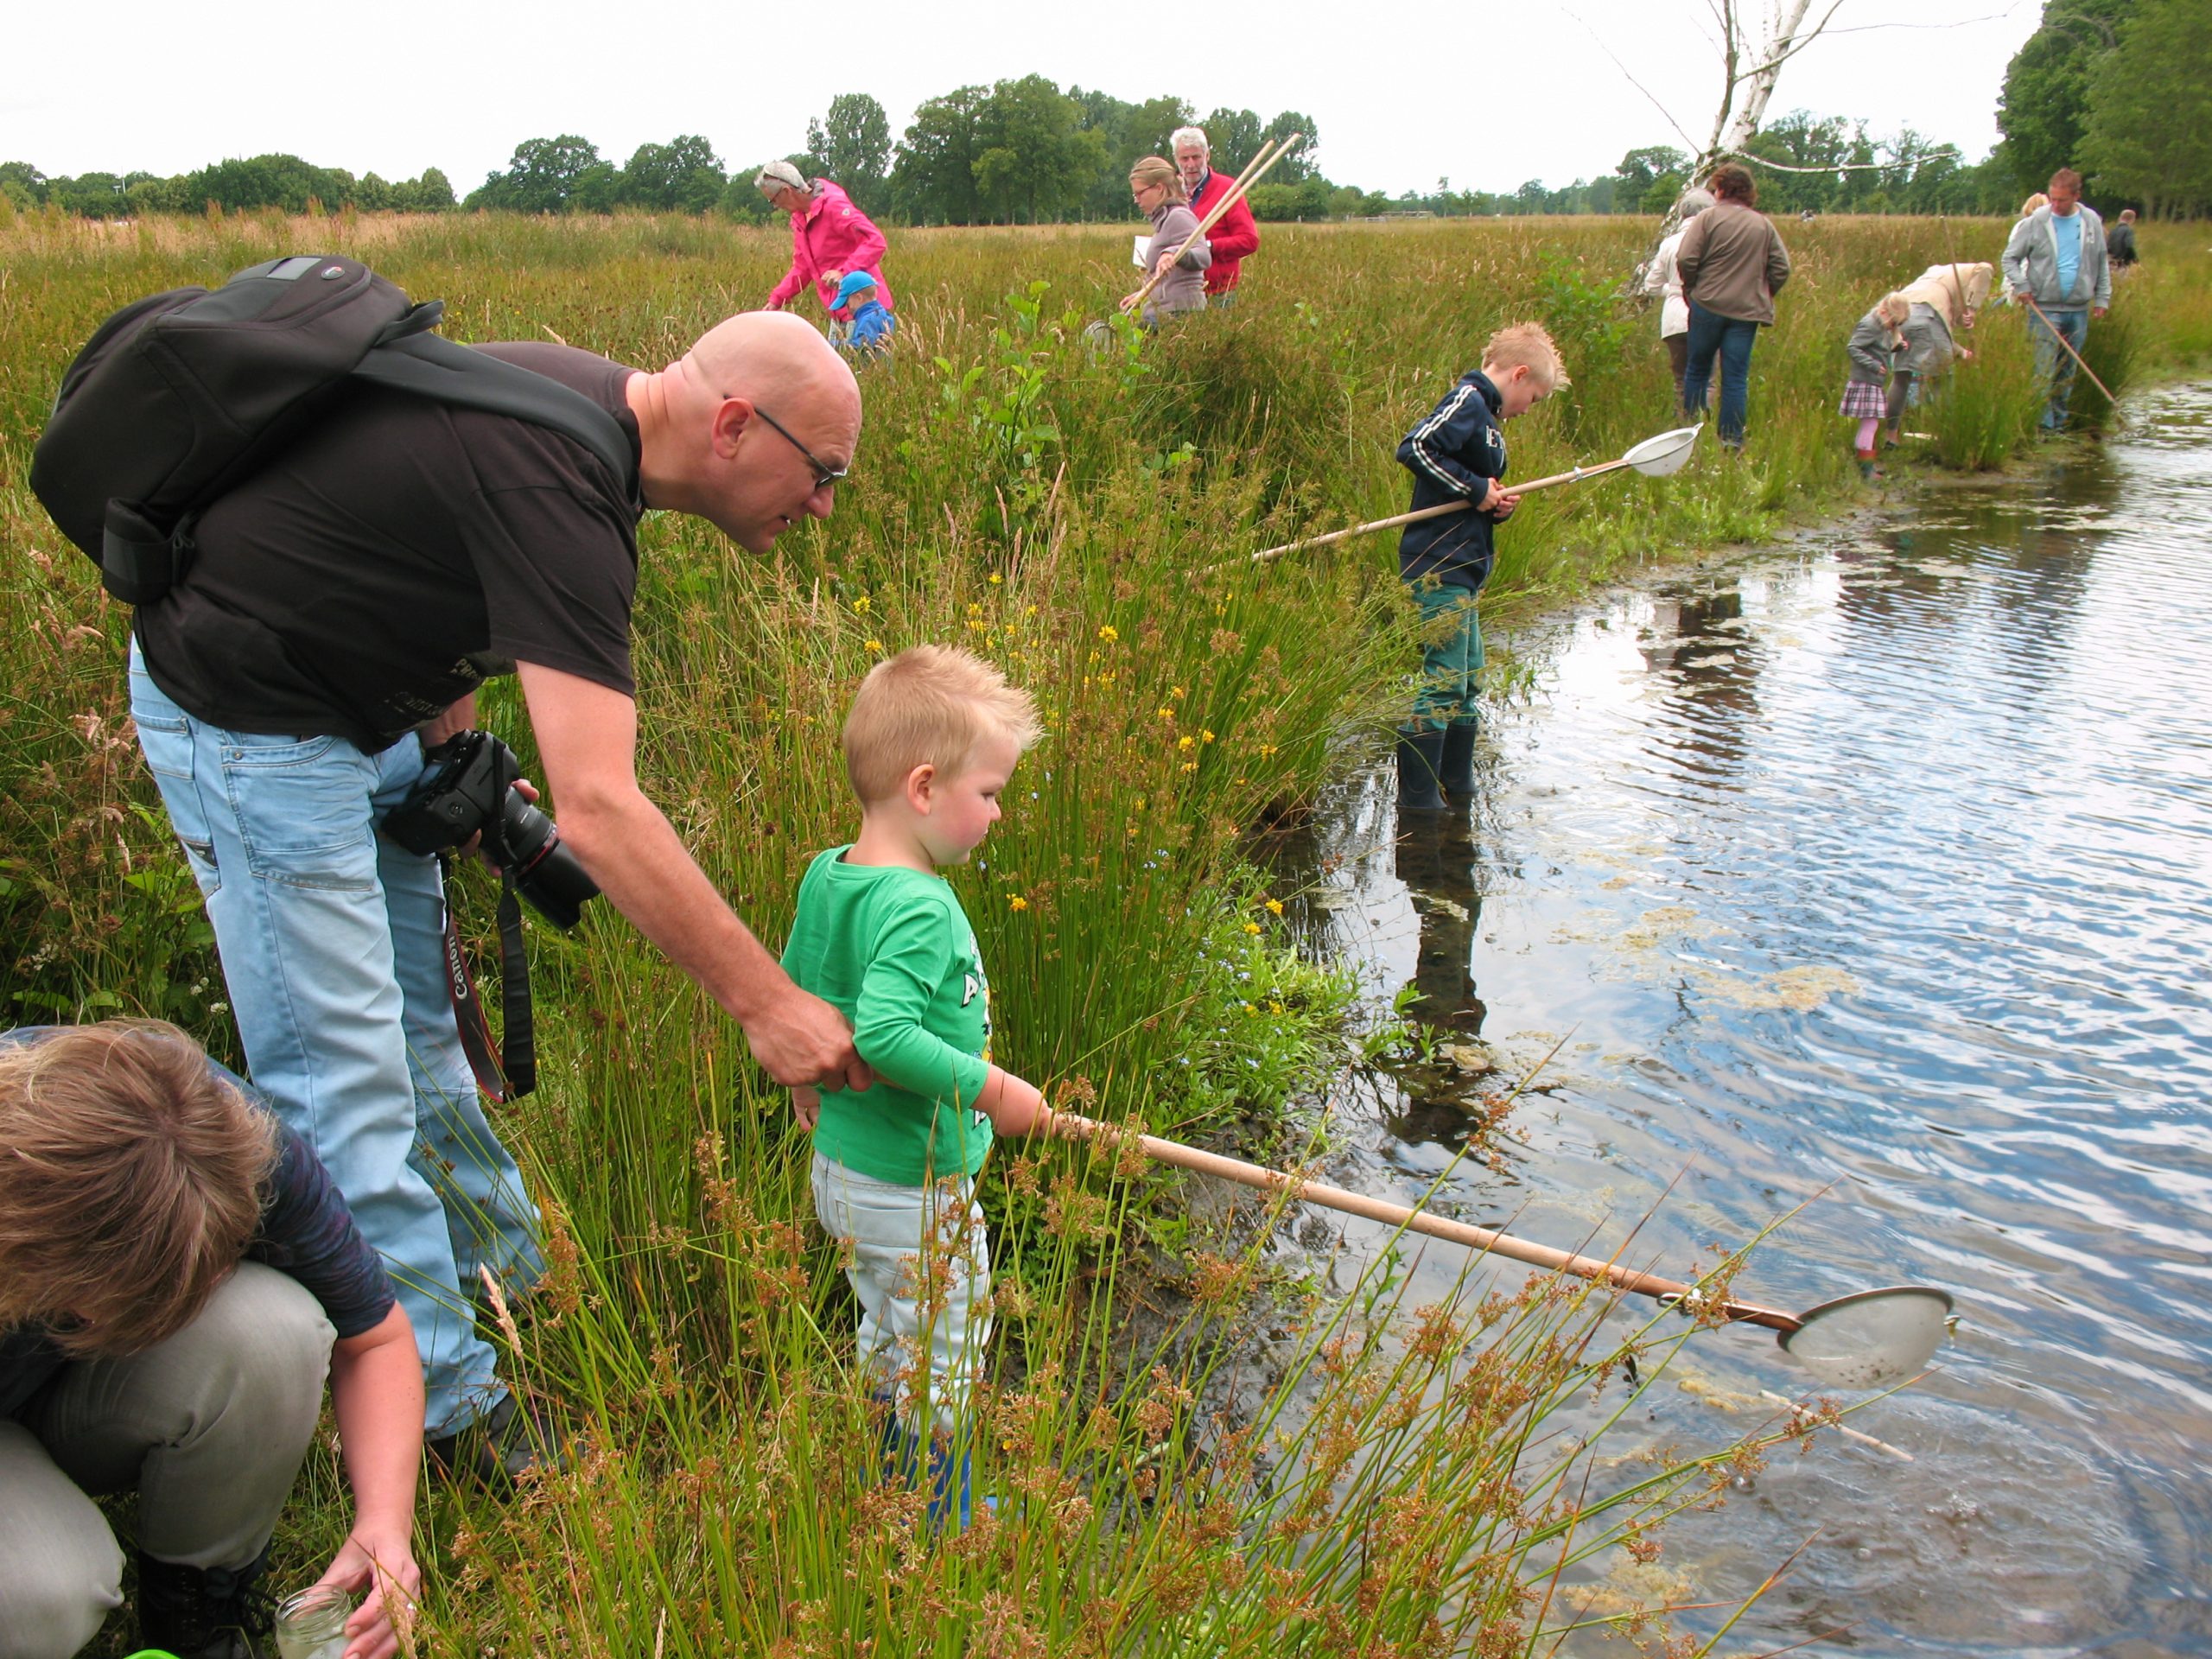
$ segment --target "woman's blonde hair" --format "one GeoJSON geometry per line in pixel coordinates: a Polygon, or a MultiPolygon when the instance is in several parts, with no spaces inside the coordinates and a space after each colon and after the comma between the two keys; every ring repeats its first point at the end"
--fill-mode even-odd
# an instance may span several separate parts
{"type": "Polygon", "coordinates": [[[1133,165],[1129,175],[1133,188],[1139,185],[1162,185],[1166,187],[1171,201],[1187,202],[1187,193],[1179,171],[1172,161],[1155,156],[1147,156],[1133,165]]]}
{"type": "Polygon", "coordinates": [[[129,1355],[156,1345],[189,1324],[242,1257],[259,1223],[264,1185],[276,1156],[275,1122],[212,1071],[205,1053],[179,1029],[162,1022],[118,1020],[67,1029],[0,1052],[0,1329],[44,1325],[64,1351],[79,1357],[129,1355]]]}
{"type": "Polygon", "coordinates": [[[1877,315],[1893,328],[1900,327],[1910,316],[1912,302],[1902,291],[1892,290],[1884,296],[1874,308],[1877,315]]]}
{"type": "Polygon", "coordinates": [[[2019,217],[2024,218],[2048,206],[2049,196],[2040,191],[2031,194],[2024,200],[2019,211],[2019,217]]]}
{"type": "Polygon", "coordinates": [[[1505,368],[1526,365],[1533,379],[1547,390],[1557,390],[1571,385],[1555,342],[1542,325],[1531,321],[1508,325],[1491,335],[1483,353],[1483,366],[1505,368]]]}
{"type": "Polygon", "coordinates": [[[864,679],[855,697],[842,737],[849,778],[863,806],[895,798],[915,767],[931,764],[944,777],[957,775],[987,735],[1009,736],[1023,752],[1035,744],[1043,731],[1030,693],[1009,685],[997,668],[959,648],[926,645],[908,648],[877,664],[864,679]]]}

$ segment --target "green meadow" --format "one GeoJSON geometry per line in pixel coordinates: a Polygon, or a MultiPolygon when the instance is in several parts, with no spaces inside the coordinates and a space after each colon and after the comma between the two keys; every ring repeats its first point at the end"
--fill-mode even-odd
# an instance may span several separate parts
{"type": "MultiPolygon", "coordinates": [[[[576,1437],[572,1463],[506,1503],[433,1491],[422,1503],[423,1651],[493,1655],[1385,1655],[1541,1652],[1578,1624],[1696,1653],[1723,1639],[1726,1609],[1678,1615],[1592,1591],[1768,1452],[1824,1431],[1817,1403],[1725,1442],[1623,1464],[1600,1438],[1694,1328],[1672,1315],[1605,1319],[1610,1294],[1473,1261],[1453,1300],[1414,1308],[1383,1268],[1346,1293],[1271,1266],[1263,1216],[1226,1233],[1190,1223],[1179,1189],[1125,1145],[1001,1147],[982,1178],[998,1278],[991,1370],[970,1431],[980,1483],[998,1508],[957,1537],[920,1525],[921,1496],[883,1484],[839,1266],[810,1218],[804,1139],[730,1024],[601,904],[573,935],[533,931],[543,1086],[503,1120],[544,1205],[552,1273],[529,1306],[495,1319],[513,1371],[576,1437]],[[1243,1390],[1228,1388],[1255,1320],[1293,1334],[1298,1363],[1243,1390]]],[[[1092,355],[1082,328],[1130,286],[1126,227],[894,232],[887,267],[902,320],[895,353],[861,371],[867,428],[836,513],[753,559],[694,521],[647,518],[636,629],[644,785],[764,940],[779,946],[804,861],[855,826],[836,740],[852,686],[881,654],[924,639],[968,644],[1035,692],[1050,734],[1016,772],[1006,820],[957,882],[991,969],[999,1058],[1091,1116],[1190,1140],[1236,1133],[1293,1164],[1322,1151],[1298,1099],[1420,1033],[1361,1020],[1346,976],[1300,954],[1263,845],[1324,784],[1378,753],[1418,661],[1387,535],[1253,568],[1249,550],[1403,509],[1395,445],[1507,321],[1541,319],[1560,341],[1573,385],[1509,430],[1518,477],[1605,460],[1677,422],[1654,310],[1617,296],[1653,231],[1644,219],[1551,219],[1268,226],[1237,305],[1092,355]]],[[[177,1020],[234,1061],[235,1040],[198,895],[137,757],[123,687],[127,618],[28,493],[27,461],[63,365],[105,314],[130,299],[291,251],[349,251],[447,311],[462,340],[552,339],[657,367],[728,312],[759,304],[787,263],[785,238],[691,219],[238,218],[92,224],[31,214],[0,223],[0,993],[12,1024],[144,1014],[177,1020]]],[[[1648,564],[1868,501],[1839,416],[1845,336],[1873,301],[1937,261],[1997,257],[2002,221],[1831,218],[1782,226],[1796,270],[1754,359],[1749,454],[1730,461],[1711,441],[1671,480],[1611,479],[1532,497],[1503,533],[1488,611],[1525,615],[1648,564]]],[[[2023,464],[2039,398],[2018,316],[1994,307],[1893,475],[2023,464]]],[[[2114,389],[2212,356],[2212,260],[2185,228],[2152,225],[2089,359],[2114,389]]],[[[319,1457],[278,1543],[302,1582],[342,1526],[335,1457],[319,1457]]],[[[481,964],[496,965],[492,883],[474,872],[460,899],[481,964]]],[[[486,721],[530,757],[518,699],[504,685],[486,698],[486,721]]]]}

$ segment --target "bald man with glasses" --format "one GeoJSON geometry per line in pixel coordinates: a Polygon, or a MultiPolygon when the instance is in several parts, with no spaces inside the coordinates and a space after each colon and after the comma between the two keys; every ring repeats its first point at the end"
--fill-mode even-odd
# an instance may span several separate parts
{"type": "Polygon", "coordinates": [[[199,519],[196,556],[166,596],[137,610],[130,678],[141,743],[207,902],[254,1082],[323,1160],[368,1240],[388,1261],[424,1353],[426,1434],[437,1467],[499,1485],[520,1473],[548,1441],[500,1381],[470,1311],[484,1269],[518,1298],[543,1274],[535,1205],[481,1107],[448,987],[442,871],[378,832],[424,775],[424,750],[476,723],[475,688],[493,675],[517,676],[563,840],[609,901],[736,1020],[765,1071],[783,1085],[864,1089],[871,1080],[836,1010],[797,988],[713,886],[638,782],[631,635],[641,513],[660,508],[701,517],[755,556],[803,518],[828,517],[860,437],[862,406],[852,372],[818,332],[788,314],[730,317],[662,370],[639,372],[566,346],[532,342],[480,348],[565,385],[600,405],[631,442],[634,476],[563,433],[508,416],[433,404],[383,387],[361,387],[199,519]]]}

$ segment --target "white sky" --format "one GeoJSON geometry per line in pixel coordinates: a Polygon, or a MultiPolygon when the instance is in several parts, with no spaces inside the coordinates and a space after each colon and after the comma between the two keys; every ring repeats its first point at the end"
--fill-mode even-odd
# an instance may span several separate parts
{"type": "MultiPolygon", "coordinates": [[[[916,103],[956,86],[1034,73],[1133,99],[1177,94],[1198,106],[1305,111],[1320,129],[1319,165],[1332,179],[1395,193],[1449,176],[1455,187],[1507,190],[1534,176],[1554,186],[1608,172],[1630,147],[1681,141],[1613,60],[1616,56],[1700,140],[1717,103],[1719,72],[1706,0],[1580,0],[1573,4],[1409,5],[1383,12],[1286,0],[1272,6],[1042,6],[992,0],[933,8],[883,3],[697,6],[666,0],[497,6],[466,0],[426,8],[307,8],[255,0],[185,13],[135,0],[89,3],[16,7],[0,83],[0,160],[27,160],[51,176],[98,171],[185,172],[228,156],[277,151],[396,181],[437,165],[465,195],[526,138],[577,131],[619,164],[640,143],[702,132],[733,170],[803,145],[806,123],[841,92],[873,93],[901,134],[916,103]]],[[[1878,134],[1907,124],[1979,159],[1996,139],[1993,109],[2005,61],[2037,24],[2041,0],[1841,0],[1837,29],[1786,68],[1770,116],[1797,108],[1866,118],[1878,134]]],[[[1773,0],[1743,0],[1756,16],[1773,0]]]]}

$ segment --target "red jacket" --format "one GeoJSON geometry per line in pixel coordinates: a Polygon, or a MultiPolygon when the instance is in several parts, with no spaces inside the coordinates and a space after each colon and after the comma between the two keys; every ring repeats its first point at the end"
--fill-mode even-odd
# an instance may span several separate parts
{"type": "MultiPolygon", "coordinates": [[[[1212,251],[1212,263],[1206,271],[1205,290],[1210,296],[1227,292],[1237,286],[1242,260],[1257,251],[1261,240],[1255,219],[1246,202],[1241,199],[1226,212],[1206,235],[1212,251]]],[[[1211,170],[1190,203],[1192,212],[1202,222],[1211,207],[1234,185],[1235,179],[1217,170],[1211,170]]]]}
{"type": "Polygon", "coordinates": [[[769,296],[767,308],[782,308],[811,281],[825,308],[835,300],[836,285],[824,273],[868,270],[877,277],[876,301],[894,310],[892,293],[880,267],[887,245],[881,233],[834,181],[817,180],[804,212],[791,215],[794,253],[791,269],[769,296]]]}

